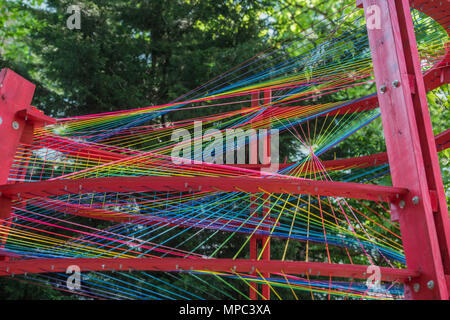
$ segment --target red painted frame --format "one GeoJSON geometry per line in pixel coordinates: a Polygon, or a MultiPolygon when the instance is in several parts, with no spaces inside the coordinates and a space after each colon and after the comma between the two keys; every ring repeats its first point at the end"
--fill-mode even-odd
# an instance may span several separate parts
{"type": "MultiPolygon", "coordinates": [[[[0,127],[0,136],[8,138],[0,146],[0,193],[0,220],[9,217],[11,198],[28,197],[99,191],[126,191],[121,186],[130,185],[136,192],[156,189],[167,190],[193,190],[198,188],[227,191],[261,192],[261,188],[272,193],[293,193],[336,196],[386,201],[390,201],[393,216],[399,218],[403,239],[408,270],[381,268],[382,280],[397,280],[405,282],[406,297],[414,299],[449,299],[449,271],[450,225],[437,156],[436,142],[433,136],[426,98],[426,91],[450,81],[448,48],[441,62],[423,76],[421,70],[409,7],[410,2],[406,0],[359,0],[366,10],[373,4],[380,8],[382,28],[368,30],[377,87],[386,86],[383,94],[380,89],[377,96],[351,106],[355,108],[364,104],[368,106],[378,99],[384,126],[388,156],[394,187],[388,187],[306,180],[242,178],[222,178],[218,179],[202,177],[169,179],[165,177],[113,178],[88,179],[65,181],[49,181],[25,184],[7,185],[7,179],[14,154],[20,140],[28,137],[28,144],[33,127],[54,121],[44,116],[29,105],[35,87],[7,69],[0,74],[1,89],[0,114],[3,123],[0,127]],[[20,130],[6,124],[18,122],[20,130]],[[405,200],[405,206],[399,207],[399,199],[405,200]]],[[[48,272],[63,272],[69,264],[77,264],[84,270],[199,270],[253,272],[256,268],[263,273],[319,274],[325,276],[338,276],[365,279],[367,266],[322,263],[260,260],[192,259],[177,259],[173,258],[155,259],[140,258],[133,259],[47,259],[0,262],[0,275],[48,272]]],[[[438,4],[433,1],[417,0],[411,2],[411,6],[416,6],[449,30],[450,5],[444,1],[438,4]]],[[[448,145],[448,130],[441,139],[440,144],[448,145]]],[[[385,155],[380,155],[385,162],[385,155]]]]}

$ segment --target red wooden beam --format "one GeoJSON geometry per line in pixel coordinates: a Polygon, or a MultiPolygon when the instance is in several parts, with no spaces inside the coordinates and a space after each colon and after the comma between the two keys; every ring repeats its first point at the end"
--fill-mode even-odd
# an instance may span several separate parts
{"type": "MultiPolygon", "coordinates": [[[[26,273],[34,274],[58,272],[65,273],[68,266],[75,265],[80,266],[81,272],[94,271],[186,271],[200,270],[205,271],[251,273],[256,270],[262,273],[278,273],[282,272],[293,275],[328,276],[359,279],[364,279],[368,277],[367,271],[368,265],[354,265],[311,262],[270,260],[228,259],[196,259],[174,258],[71,258],[69,259],[43,259],[15,260],[7,262],[0,262],[0,276],[20,275],[26,273]]],[[[411,270],[380,267],[381,281],[391,281],[406,282],[419,276],[419,272],[411,270]]]]}
{"type": "Polygon", "coordinates": [[[198,191],[212,191],[233,192],[291,194],[304,194],[361,199],[391,202],[407,195],[409,189],[366,184],[326,181],[320,181],[297,178],[288,178],[230,177],[190,177],[168,176],[140,176],[138,177],[112,177],[65,180],[58,180],[35,182],[28,182],[0,186],[0,191],[3,196],[14,199],[21,198],[44,197],[71,194],[89,193],[118,192],[177,191],[183,192],[198,191]]]}
{"type": "Polygon", "coordinates": [[[447,130],[436,136],[435,140],[436,144],[437,151],[440,151],[448,149],[450,146],[450,129],[447,129],[447,130]]]}
{"type": "MultiPolygon", "coordinates": [[[[270,241],[271,237],[264,235],[257,237],[256,246],[256,252],[258,252],[258,246],[262,253],[262,257],[261,257],[263,261],[270,261],[271,257],[271,250],[270,241]]],[[[266,284],[262,284],[261,289],[262,297],[266,300],[270,300],[270,286],[266,284]]],[[[269,104],[272,100],[272,90],[267,90],[263,92],[264,96],[263,103],[265,105],[269,104]]],[[[263,207],[262,211],[259,215],[263,218],[266,217],[265,222],[270,222],[271,218],[267,216],[269,211],[267,207],[263,207]]],[[[263,114],[264,118],[269,120],[269,127],[272,121],[272,110],[269,110],[263,114]]],[[[273,156],[270,154],[271,148],[270,135],[269,135],[266,142],[266,149],[267,147],[269,157],[273,156]]],[[[264,272],[261,274],[264,279],[270,278],[270,273],[264,272]]],[[[270,201],[267,194],[262,197],[262,201],[270,201]]],[[[262,229],[270,234],[270,227],[263,227],[262,229]]],[[[263,154],[267,154],[264,151],[263,154]]],[[[270,202],[266,204],[270,204],[270,202]]],[[[270,129],[270,127],[267,128],[270,129]]],[[[255,235],[252,236],[255,237],[255,235]]]]}
{"type": "MultiPolygon", "coordinates": [[[[258,154],[259,145],[257,141],[253,139],[250,143],[249,148],[250,163],[253,163],[255,166],[250,169],[256,170],[260,170],[262,165],[257,164],[259,159],[258,154]]],[[[249,244],[249,256],[251,260],[257,260],[258,250],[257,240],[257,236],[254,235],[250,237],[249,244]]],[[[249,296],[251,300],[258,300],[258,291],[259,283],[251,282],[249,286],[249,296]]],[[[260,106],[260,91],[251,93],[251,107],[254,108],[260,106]]],[[[258,217],[257,207],[256,203],[252,203],[250,206],[250,213],[252,217],[258,217]]],[[[251,122],[251,127],[254,128],[254,118],[251,122]]],[[[252,196],[251,201],[256,202],[256,198],[252,196]]],[[[251,275],[256,275],[256,272],[252,272],[251,275]]]]}

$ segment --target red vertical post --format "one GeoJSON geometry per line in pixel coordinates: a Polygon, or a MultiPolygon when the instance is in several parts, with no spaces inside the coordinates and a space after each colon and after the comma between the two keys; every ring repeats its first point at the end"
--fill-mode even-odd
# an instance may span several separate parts
{"type": "MultiPolygon", "coordinates": [[[[44,115],[31,105],[35,87],[34,85],[9,69],[2,69],[0,73],[0,135],[1,139],[0,148],[0,185],[7,184],[10,171],[19,143],[22,142],[31,143],[33,135],[34,128],[48,124],[54,123],[53,119],[44,115]]],[[[9,218],[11,214],[11,199],[4,197],[0,193],[0,223],[7,231],[10,225],[4,220],[9,218]]],[[[3,234],[0,240],[2,246],[7,241],[7,232],[2,232],[3,234]]]]}
{"type": "MultiPolygon", "coordinates": [[[[262,260],[266,260],[266,261],[270,260],[270,237],[266,236],[261,236],[261,243],[263,251],[262,256],[262,260]]],[[[270,89],[264,91],[264,97],[263,101],[264,105],[269,104],[272,100],[272,93],[270,89]]],[[[262,284],[262,294],[265,299],[270,300],[270,287],[266,284],[262,284]]],[[[270,152],[271,148],[270,133],[268,130],[267,141],[267,155],[271,156],[270,152]]],[[[266,116],[269,122],[268,124],[268,128],[270,131],[271,124],[271,112],[269,111],[266,116]]],[[[262,216],[265,217],[269,209],[266,207],[263,208],[263,212],[262,216]]],[[[262,276],[266,279],[270,278],[270,273],[263,273],[262,276]]],[[[263,223],[268,223],[272,220],[268,216],[263,223]]],[[[265,231],[270,232],[270,226],[264,228],[265,231]]],[[[262,200],[265,201],[268,196],[267,196],[262,200]]],[[[266,202],[266,205],[269,206],[269,202],[266,202]]]]}
{"type": "MultiPolygon", "coordinates": [[[[258,249],[263,250],[261,260],[270,260],[270,239],[268,236],[254,235],[250,239],[250,259],[256,260],[258,257],[258,249]]],[[[252,213],[252,217],[257,217],[264,218],[268,211],[267,204],[265,206],[262,210],[262,214],[258,214],[256,210],[258,206],[256,203],[250,206],[252,213]]],[[[251,96],[251,106],[256,107],[260,105],[260,92],[254,92],[251,96]]],[[[264,298],[268,300],[270,299],[270,287],[266,284],[261,284],[261,293],[264,298]]],[[[250,294],[250,299],[257,300],[258,298],[256,290],[258,290],[258,283],[251,283],[250,294]]],[[[256,161],[259,151],[259,141],[250,141],[251,146],[248,150],[255,151],[256,161]]],[[[264,90],[263,105],[270,103],[272,98],[271,90],[264,90]]],[[[269,134],[266,141],[268,145],[264,146],[268,150],[264,150],[263,154],[266,154],[270,156],[270,134],[269,134]]],[[[270,273],[262,273],[262,276],[266,279],[270,277],[270,273]]],[[[261,228],[264,231],[270,232],[270,226],[261,228]]],[[[266,218],[263,223],[266,224],[270,222],[270,218],[266,218]]],[[[268,196],[266,194],[261,201],[265,202],[268,196]]],[[[256,201],[257,197],[252,197],[250,201],[256,201]]],[[[270,126],[270,112],[268,118],[269,122],[267,126],[270,126]]],[[[254,159],[250,158],[250,163],[255,163],[254,159]]],[[[256,276],[256,271],[251,274],[256,276]]]]}
{"type": "MultiPolygon", "coordinates": [[[[393,186],[409,188],[410,192],[406,197],[391,205],[392,216],[399,221],[402,235],[407,267],[421,272],[421,276],[405,286],[405,298],[410,299],[449,299],[449,293],[445,277],[449,267],[449,221],[447,208],[428,108],[426,94],[408,0],[359,0],[363,4],[367,19],[380,19],[379,25],[374,24],[367,28],[372,56],[379,101],[393,186]],[[435,194],[438,199],[437,211],[433,212],[431,194],[435,194]]],[[[441,10],[450,10],[443,3],[441,10]]]]}
{"type": "MultiPolygon", "coordinates": [[[[257,164],[258,158],[258,141],[250,141],[249,153],[249,157],[250,163],[257,164]],[[254,154],[251,154],[253,150],[254,154]]],[[[257,259],[258,253],[257,236],[252,236],[250,239],[250,259],[255,260],[257,259]]],[[[250,283],[251,286],[249,294],[251,300],[258,300],[257,292],[258,288],[258,283],[250,283]]],[[[251,95],[251,107],[255,107],[259,106],[260,98],[260,92],[253,92],[251,95]]],[[[257,204],[255,203],[250,206],[252,217],[258,217],[257,208],[257,204]]],[[[250,201],[255,202],[257,198],[252,196],[250,201]]],[[[253,272],[252,275],[256,276],[256,272],[253,272]]],[[[253,129],[253,120],[251,126],[253,129]]]]}

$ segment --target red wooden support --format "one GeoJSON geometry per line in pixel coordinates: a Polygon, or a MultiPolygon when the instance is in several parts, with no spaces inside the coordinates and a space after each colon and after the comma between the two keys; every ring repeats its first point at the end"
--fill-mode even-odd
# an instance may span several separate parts
{"type": "MultiPolygon", "coordinates": [[[[258,141],[251,140],[249,146],[249,159],[250,164],[258,164],[258,141]]],[[[257,236],[250,236],[250,243],[249,254],[251,260],[256,260],[258,253],[257,236]]],[[[258,294],[257,296],[258,287],[258,283],[252,282],[251,281],[249,291],[249,296],[251,300],[258,300],[258,294]]],[[[259,91],[251,93],[251,107],[254,108],[259,106],[260,99],[260,95],[259,91]]],[[[256,197],[251,197],[250,201],[252,202],[250,209],[252,218],[258,216],[257,208],[259,206],[255,203],[257,199],[256,197]]],[[[254,121],[251,121],[251,128],[254,128],[254,121]]],[[[251,275],[256,276],[256,271],[252,271],[251,275]]]]}
{"type": "MultiPolygon", "coordinates": [[[[263,261],[270,261],[270,239],[268,236],[252,235],[250,239],[250,259],[257,259],[259,254],[259,250],[264,250],[261,257],[263,261]]],[[[264,218],[268,211],[268,206],[267,199],[268,195],[264,195],[261,201],[264,203],[261,215],[256,211],[259,204],[253,204],[250,208],[254,217],[264,218]]],[[[251,148],[249,149],[255,152],[254,156],[250,154],[250,164],[256,164],[261,170],[261,166],[257,163],[260,146],[259,141],[250,141],[251,148]]],[[[260,96],[261,92],[253,92],[251,96],[251,104],[252,108],[256,107],[260,105],[261,98],[260,96]]],[[[258,291],[258,283],[250,283],[250,299],[254,300],[258,300],[257,289],[258,291]]],[[[261,284],[261,294],[263,298],[269,300],[270,298],[270,287],[266,284],[261,284]]],[[[272,93],[270,89],[263,92],[263,104],[265,105],[270,103],[272,98],[272,93]]],[[[270,134],[268,133],[266,140],[266,144],[262,147],[267,149],[261,154],[270,156],[270,134]]],[[[263,124],[266,128],[270,126],[271,119],[264,114],[263,124]]],[[[261,275],[266,279],[270,278],[270,273],[262,273],[261,275]]],[[[270,217],[263,220],[263,224],[271,223],[270,217]]],[[[270,227],[262,227],[261,230],[266,232],[270,232],[270,227]]],[[[257,197],[252,197],[250,201],[256,201],[257,197]]],[[[253,270],[252,275],[257,276],[257,272],[253,270]]],[[[252,123],[252,128],[254,128],[253,121],[252,123]]]]}
{"type": "Polygon", "coordinates": [[[132,190],[136,192],[161,191],[172,191],[189,192],[194,190],[211,191],[261,193],[263,188],[267,193],[288,194],[306,194],[336,197],[342,197],[375,201],[396,202],[408,194],[408,189],[404,188],[344,182],[311,180],[299,178],[283,178],[273,177],[269,179],[261,177],[205,177],[199,176],[193,177],[161,176],[117,177],[50,180],[35,182],[25,182],[17,184],[0,185],[0,191],[6,197],[17,199],[19,193],[22,198],[44,197],[73,194],[99,192],[128,192],[132,190]]]}
{"type": "MultiPolygon", "coordinates": [[[[263,227],[262,230],[266,232],[270,232],[272,219],[270,217],[270,213],[268,212],[270,207],[270,195],[265,194],[261,200],[266,203],[263,207],[262,218],[266,217],[263,222],[265,224],[270,226],[263,227]]],[[[262,235],[259,242],[260,248],[262,250],[262,254],[261,261],[270,261],[270,237],[266,235],[262,235]]],[[[262,296],[269,301],[270,297],[270,286],[266,284],[262,284],[262,296]]],[[[264,279],[270,278],[270,273],[266,272],[261,274],[264,279]]]]}
{"type": "MultiPolygon", "coordinates": [[[[0,185],[6,185],[17,148],[20,142],[28,143],[32,142],[34,128],[48,124],[54,123],[53,119],[44,115],[44,114],[30,105],[34,94],[35,86],[31,83],[9,69],[2,69],[0,73],[0,135],[1,139],[0,148],[0,185]]],[[[10,226],[2,220],[9,218],[11,213],[11,199],[0,193],[0,220],[2,225],[7,228],[10,226]]],[[[6,234],[1,239],[2,245],[6,240],[6,234]]]]}
{"type": "MultiPolygon", "coordinates": [[[[0,276],[17,275],[29,273],[65,272],[69,265],[78,265],[82,272],[93,271],[127,271],[131,270],[138,271],[182,271],[201,270],[208,271],[249,273],[256,269],[263,273],[284,273],[292,275],[314,275],[339,277],[359,279],[367,279],[367,265],[325,263],[317,262],[293,261],[236,259],[168,258],[99,258],[31,259],[6,262],[0,262],[0,276]]],[[[417,277],[421,274],[415,270],[380,267],[381,281],[396,281],[403,283],[417,277]]]]}
{"type": "MultiPolygon", "coordinates": [[[[250,236],[250,260],[258,260],[258,249],[260,248],[261,236],[257,234],[250,236]]],[[[250,164],[258,164],[259,145],[259,141],[250,141],[250,152],[249,159],[251,159],[250,164]],[[250,154],[252,150],[255,154],[250,154]]],[[[258,283],[250,282],[249,295],[251,300],[258,300],[258,283]]],[[[259,91],[252,93],[251,98],[251,108],[258,107],[260,104],[261,99],[259,91]]],[[[258,203],[253,203],[250,207],[252,217],[257,217],[262,218],[258,211],[258,203]]],[[[256,197],[252,197],[250,201],[255,202],[259,199],[256,197]]],[[[251,274],[253,276],[258,276],[255,269],[251,274]]],[[[251,127],[254,128],[254,123],[252,120],[251,127]]],[[[262,286],[263,296],[264,297],[264,291],[264,286],[262,286]]]]}
{"type": "MultiPolygon", "coordinates": [[[[262,253],[262,261],[269,261],[271,256],[270,247],[270,236],[263,235],[260,242],[262,253]]],[[[269,195],[265,194],[262,200],[265,202],[265,206],[263,208],[262,217],[266,217],[264,221],[265,224],[269,224],[269,226],[262,228],[262,230],[269,233],[270,232],[272,219],[270,217],[270,213],[268,217],[267,217],[270,206],[269,195]]],[[[272,92],[270,89],[264,91],[264,96],[263,103],[265,106],[272,102],[272,92]]],[[[262,296],[269,301],[270,297],[270,286],[266,284],[262,284],[262,296]]],[[[273,160],[271,157],[271,146],[270,133],[269,131],[266,139],[267,143],[266,146],[267,152],[262,153],[268,155],[269,159],[273,160]]],[[[269,112],[265,112],[265,118],[268,122],[267,126],[270,131],[271,125],[271,112],[269,109],[269,112]]],[[[266,279],[270,278],[270,273],[262,273],[262,278],[266,279]]]]}
{"type": "MultiPolygon", "coordinates": [[[[447,207],[427,103],[426,94],[410,10],[410,2],[406,0],[361,0],[368,18],[376,12],[380,14],[381,28],[368,28],[368,33],[378,91],[378,98],[380,106],[393,185],[397,187],[407,187],[410,191],[404,202],[391,205],[392,214],[399,218],[407,265],[410,269],[421,270],[421,276],[405,286],[405,297],[411,299],[449,299],[449,294],[445,274],[449,274],[449,255],[450,227],[447,207]],[[429,191],[435,192],[438,201],[437,212],[433,212],[429,191]]],[[[450,6],[443,1],[440,5],[435,5],[426,13],[431,16],[437,10],[443,16],[450,16],[450,6]]],[[[425,1],[412,1],[426,5],[425,1]]]]}
{"type": "MultiPolygon", "coordinates": [[[[256,260],[258,255],[257,236],[256,237],[255,235],[250,237],[250,259],[252,260],[256,260]]],[[[258,288],[258,284],[254,282],[250,282],[250,287],[249,296],[251,300],[257,300],[258,298],[257,292],[258,288]]],[[[256,203],[252,203],[250,207],[252,217],[256,217],[258,216],[257,211],[257,205],[256,203]]],[[[251,202],[255,202],[257,198],[255,197],[251,197],[251,202]]],[[[251,275],[256,276],[256,271],[252,271],[251,275]]]]}

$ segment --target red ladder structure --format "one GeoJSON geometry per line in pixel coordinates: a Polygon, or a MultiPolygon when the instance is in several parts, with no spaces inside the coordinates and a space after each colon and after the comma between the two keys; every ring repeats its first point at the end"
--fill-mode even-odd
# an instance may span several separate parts
{"type": "MultiPolygon", "coordinates": [[[[0,76],[0,135],[2,139],[0,146],[0,219],[7,219],[11,213],[11,201],[15,199],[103,190],[122,192],[124,185],[138,192],[145,191],[150,185],[154,189],[184,191],[202,186],[203,190],[242,191],[256,194],[261,186],[269,192],[276,193],[306,194],[386,201],[391,204],[392,220],[399,220],[408,269],[380,268],[382,281],[397,280],[405,284],[405,298],[410,299],[449,299],[450,279],[450,223],[437,154],[436,141],[440,149],[448,145],[449,131],[434,138],[427,103],[426,92],[450,81],[450,47],[441,61],[424,75],[422,73],[410,10],[411,6],[431,17],[450,32],[450,5],[448,1],[406,0],[358,0],[357,4],[363,7],[368,18],[372,13],[375,5],[380,16],[381,29],[369,28],[368,33],[378,91],[378,95],[346,106],[346,110],[362,110],[379,106],[381,111],[388,153],[359,158],[330,161],[329,166],[350,162],[363,165],[375,160],[389,162],[393,183],[392,187],[350,183],[306,180],[290,181],[283,179],[184,177],[120,177],[84,179],[80,181],[64,180],[9,184],[7,180],[16,149],[21,140],[30,138],[34,128],[55,122],[30,106],[34,89],[33,85],[9,70],[3,70],[0,76]]],[[[236,271],[252,273],[256,269],[264,276],[279,272],[366,279],[367,266],[325,263],[270,260],[270,243],[261,261],[256,259],[257,248],[256,237],[250,241],[251,260],[212,259],[144,258],[91,259],[87,258],[71,259],[8,260],[0,262],[0,275],[51,272],[65,272],[67,265],[76,264],[84,271],[129,270],[167,271],[188,270],[236,271]]],[[[270,298],[269,286],[262,286],[263,297],[270,298]]],[[[251,298],[258,298],[252,289],[251,298]]]]}

